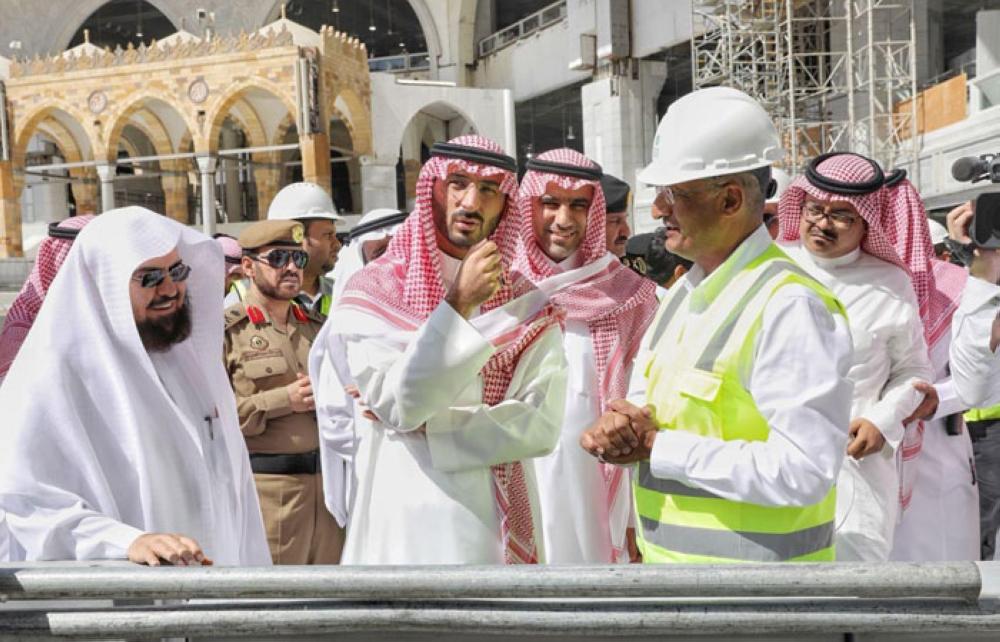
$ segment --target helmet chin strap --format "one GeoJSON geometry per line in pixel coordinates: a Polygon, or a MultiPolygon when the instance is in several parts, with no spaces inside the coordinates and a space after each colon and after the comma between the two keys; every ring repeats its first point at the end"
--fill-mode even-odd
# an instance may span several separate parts
{"type": "MultiPolygon", "coordinates": [[[[805,176],[809,183],[818,188],[831,193],[850,196],[863,195],[878,191],[887,183],[883,170],[877,162],[867,157],[857,154],[846,152],[831,152],[817,156],[806,168],[805,176]],[[839,155],[852,155],[863,159],[870,163],[874,171],[874,176],[868,181],[860,183],[851,183],[840,181],[824,175],[819,172],[818,168],[821,163],[830,158],[839,155]]],[[[893,177],[896,182],[902,178],[895,178],[895,173],[893,177]]]]}

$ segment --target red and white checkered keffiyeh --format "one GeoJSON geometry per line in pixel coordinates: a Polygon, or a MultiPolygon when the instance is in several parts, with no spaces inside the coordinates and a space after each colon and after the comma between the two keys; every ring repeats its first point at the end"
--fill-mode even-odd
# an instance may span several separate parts
{"type": "MultiPolygon", "coordinates": [[[[65,260],[73,244],[72,240],[50,237],[46,237],[40,244],[34,266],[22,289],[9,308],[0,336],[0,378],[6,376],[40,309],[46,294],[59,269],[65,260]]],[[[91,215],[81,215],[67,219],[59,224],[58,228],[73,229],[81,229],[95,217],[91,215]]]]}
{"type": "MultiPolygon", "coordinates": [[[[934,252],[925,209],[919,193],[909,180],[905,179],[887,188],[889,215],[898,233],[894,240],[898,253],[909,266],[920,305],[920,314],[929,351],[950,331],[951,319],[957,307],[968,276],[966,270],[937,259],[934,252]]],[[[906,426],[900,450],[900,504],[904,510],[909,506],[919,469],[916,462],[922,449],[924,422],[920,421],[906,426]]]]}
{"type": "MultiPolygon", "coordinates": [[[[577,281],[558,291],[550,298],[557,309],[565,312],[567,319],[585,323],[589,329],[593,346],[601,411],[612,401],[627,396],[629,368],[633,361],[646,328],[652,320],[658,306],[655,283],[637,275],[618,261],[614,261],[592,277],[577,281]]],[[[590,185],[594,189],[584,237],[577,251],[581,255],[578,265],[583,266],[606,258],[606,209],[604,195],[599,181],[529,170],[523,177],[517,200],[518,216],[518,244],[509,257],[515,284],[525,280],[537,284],[555,273],[551,262],[536,242],[533,224],[534,211],[548,186],[553,184],[569,191],[590,185]]],[[[599,167],[585,156],[573,150],[562,148],[540,154],[537,160],[593,169],[599,167]]],[[[608,510],[611,515],[625,471],[619,466],[603,465],[607,493],[608,510]]],[[[616,558],[624,546],[624,532],[612,542],[616,558]]]]}
{"type": "MultiPolygon", "coordinates": [[[[337,306],[355,307],[384,319],[392,325],[403,330],[416,330],[430,315],[446,296],[433,215],[433,189],[436,181],[445,180],[450,172],[459,171],[500,181],[500,190],[507,198],[498,228],[489,238],[497,244],[504,261],[504,286],[480,308],[484,313],[507,303],[512,297],[509,274],[509,257],[514,255],[515,237],[511,229],[517,185],[515,174],[496,167],[448,157],[432,156],[422,168],[417,181],[415,209],[401,226],[383,255],[353,276],[347,285],[337,306]]],[[[512,462],[493,467],[494,486],[507,564],[539,562],[529,493],[522,463],[512,462]]],[[[515,337],[504,337],[504,342],[482,370],[484,403],[495,406],[504,399],[519,358],[541,333],[559,319],[550,306],[522,327],[515,337]]],[[[490,140],[477,136],[462,136],[448,142],[502,154],[502,149],[490,140]]]]}
{"type": "MultiPolygon", "coordinates": [[[[860,247],[866,253],[910,272],[909,267],[896,252],[894,239],[905,236],[906,221],[895,221],[889,216],[886,190],[881,188],[865,195],[846,195],[829,192],[814,185],[804,176],[798,176],[780,198],[778,213],[780,227],[779,240],[783,242],[799,241],[802,210],[807,195],[822,201],[840,201],[850,203],[869,226],[860,247]]],[[[848,183],[862,183],[873,180],[875,173],[870,161],[858,155],[845,153],[832,156],[819,164],[817,171],[825,177],[848,183]]]]}

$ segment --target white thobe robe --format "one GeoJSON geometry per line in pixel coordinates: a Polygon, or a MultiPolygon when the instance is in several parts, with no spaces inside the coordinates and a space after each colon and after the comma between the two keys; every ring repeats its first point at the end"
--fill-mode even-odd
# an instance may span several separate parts
{"type": "MultiPolygon", "coordinates": [[[[566,403],[563,424],[558,445],[551,454],[534,459],[543,524],[542,528],[547,562],[557,564],[609,563],[613,561],[613,535],[620,540],[628,523],[630,512],[630,492],[627,475],[618,488],[613,515],[609,514],[606,483],[601,465],[579,445],[580,436],[600,415],[600,402],[592,339],[589,327],[581,321],[567,320],[563,340],[563,349],[567,363],[566,403]]],[[[575,253],[559,264],[553,264],[556,274],[538,287],[552,289],[587,278],[579,267],[575,253]]]]}
{"type": "MultiPolygon", "coordinates": [[[[803,506],[819,503],[829,492],[844,459],[852,385],[846,377],[852,356],[851,341],[847,324],[841,315],[832,315],[815,292],[803,285],[787,285],[776,292],[765,309],[755,344],[754,359],[750,372],[742,373],[742,382],[770,427],[767,441],[723,440],[680,430],[663,430],[657,434],[649,461],[652,474],[659,478],[676,480],[731,500],[769,506],[803,506]]],[[[729,258],[740,268],[769,248],[772,238],[762,225],[729,258]]],[[[698,284],[708,278],[697,264],[672,287],[689,288],[689,314],[701,314],[707,305],[698,284]]],[[[640,406],[648,403],[644,370],[638,367],[632,372],[628,400],[640,406]]],[[[635,363],[646,363],[650,357],[647,349],[642,349],[635,363]]]]}
{"type": "Polygon", "coordinates": [[[218,351],[222,341],[220,293],[223,270],[222,252],[210,238],[142,208],[125,208],[103,214],[82,231],[52,287],[19,356],[0,390],[0,407],[7,413],[0,425],[0,510],[6,511],[16,560],[123,559],[135,538],[149,532],[181,533],[198,541],[207,556],[220,565],[271,565],[245,445],[239,432],[234,399],[218,351]],[[185,286],[193,323],[190,337],[164,352],[151,354],[141,344],[128,294],[128,281],[137,265],[175,249],[192,270],[185,286]]]}
{"type": "Polygon", "coordinates": [[[899,511],[899,484],[896,454],[904,433],[903,420],[916,409],[924,396],[912,387],[918,381],[933,382],[933,378],[915,293],[908,275],[899,268],[858,250],[834,259],[825,259],[812,255],[800,244],[783,247],[799,264],[833,292],[846,308],[854,346],[854,360],[848,376],[854,385],[850,419],[865,418],[879,429],[887,442],[881,450],[858,460],[846,456],[838,479],[836,548],[838,561],[885,561],[889,558],[899,511]]]}
{"type": "MultiPolygon", "coordinates": [[[[341,564],[503,564],[504,558],[491,466],[548,454],[555,447],[564,414],[566,368],[558,325],[548,327],[521,355],[503,403],[490,407],[482,402],[483,382],[480,371],[496,350],[475,324],[495,317],[503,308],[470,320],[465,319],[443,301],[416,332],[401,332],[369,314],[336,309],[330,319],[345,342],[350,377],[359,387],[362,403],[381,420],[374,422],[356,415],[357,452],[354,458],[357,486],[341,564]]],[[[539,555],[544,561],[544,545],[539,536],[541,521],[532,466],[525,460],[524,471],[530,493],[539,555]]],[[[442,275],[447,287],[458,271],[458,262],[442,255],[442,275]]]]}
{"type": "Polygon", "coordinates": [[[963,424],[961,434],[949,435],[946,431],[945,421],[949,415],[963,412],[967,408],[958,395],[948,370],[950,335],[945,333],[931,350],[930,355],[936,378],[935,387],[940,399],[935,416],[926,422],[921,450],[918,457],[908,464],[918,467],[910,501],[896,529],[891,559],[895,561],[929,562],[938,561],[978,561],[980,556],[979,494],[975,475],[974,454],[970,437],[963,424]]]}
{"type": "Polygon", "coordinates": [[[986,408],[1000,403],[1000,346],[995,350],[990,350],[991,330],[1000,310],[1000,287],[977,277],[969,277],[952,322],[952,342],[950,352],[950,367],[958,395],[969,408],[986,408]]]}

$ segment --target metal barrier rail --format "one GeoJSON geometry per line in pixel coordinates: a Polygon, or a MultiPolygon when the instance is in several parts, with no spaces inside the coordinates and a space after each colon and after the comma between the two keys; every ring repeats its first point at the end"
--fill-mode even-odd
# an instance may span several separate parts
{"type": "Polygon", "coordinates": [[[928,564],[765,564],[742,566],[435,567],[142,568],[129,565],[99,566],[45,564],[22,568],[0,567],[0,599],[19,609],[0,611],[0,635],[61,637],[264,636],[274,637],[334,633],[439,633],[443,635],[493,634],[542,636],[704,634],[810,634],[836,632],[950,633],[1000,633],[1000,563],[964,563],[928,564]],[[195,602],[161,606],[100,606],[79,600],[183,599],[195,602]],[[74,600],[36,610],[15,603],[20,600],[74,600]]]}
{"type": "Polygon", "coordinates": [[[846,597],[865,598],[947,598],[974,601],[979,598],[982,584],[979,567],[973,562],[933,564],[766,564],[742,566],[656,566],[428,567],[321,567],[295,566],[256,568],[195,568],[93,567],[0,569],[0,601],[76,598],[82,599],[336,598],[341,599],[583,598],[617,597],[622,598],[846,597]]]}

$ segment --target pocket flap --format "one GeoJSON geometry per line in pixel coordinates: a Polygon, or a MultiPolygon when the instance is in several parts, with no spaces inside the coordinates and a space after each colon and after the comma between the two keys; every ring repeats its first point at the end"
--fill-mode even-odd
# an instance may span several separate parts
{"type": "Polygon", "coordinates": [[[286,361],[283,357],[269,357],[265,358],[255,359],[243,363],[243,369],[245,376],[251,379],[256,379],[284,374],[288,372],[288,365],[286,361]]]}
{"type": "Polygon", "coordinates": [[[678,379],[678,384],[679,392],[686,396],[709,402],[715,401],[722,383],[722,378],[714,373],[695,369],[690,369],[683,373],[678,379]]]}

